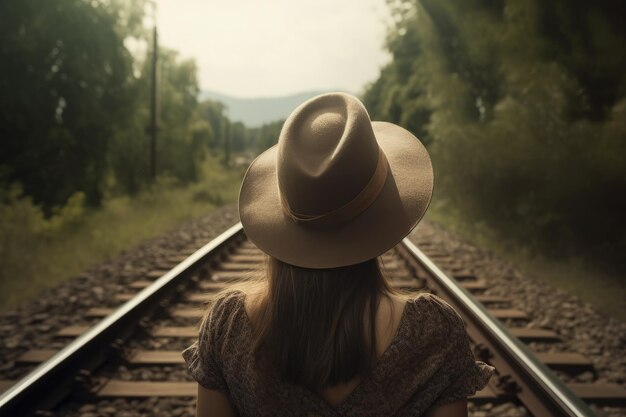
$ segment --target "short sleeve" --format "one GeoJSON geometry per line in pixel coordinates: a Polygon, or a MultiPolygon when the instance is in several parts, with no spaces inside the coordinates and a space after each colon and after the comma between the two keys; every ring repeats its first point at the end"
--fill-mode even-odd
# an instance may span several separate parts
{"type": "Polygon", "coordinates": [[[486,386],[496,368],[480,361],[476,361],[472,352],[468,335],[463,320],[451,306],[443,300],[434,296],[430,296],[431,302],[441,313],[443,317],[442,323],[443,331],[448,334],[448,342],[445,348],[445,364],[441,370],[444,384],[441,392],[433,405],[438,406],[451,403],[471,396],[486,386]]]}
{"type": "Polygon", "coordinates": [[[228,392],[228,387],[223,375],[222,370],[221,352],[228,326],[231,307],[233,302],[233,295],[227,294],[216,299],[209,312],[202,321],[200,326],[198,340],[181,353],[186,363],[188,373],[204,388],[228,392]]]}

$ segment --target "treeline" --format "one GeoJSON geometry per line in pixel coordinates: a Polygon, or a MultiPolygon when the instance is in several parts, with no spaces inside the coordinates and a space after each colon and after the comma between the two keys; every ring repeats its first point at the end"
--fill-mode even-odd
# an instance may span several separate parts
{"type": "MultiPolygon", "coordinates": [[[[90,206],[98,206],[107,195],[136,194],[149,184],[149,149],[151,54],[151,31],[142,24],[149,7],[148,1],[58,0],[51,2],[20,0],[0,3],[0,147],[0,202],[6,203],[27,196],[49,216],[60,210],[69,201],[83,201],[90,206]]],[[[196,181],[201,174],[203,160],[212,152],[226,164],[232,152],[257,151],[263,147],[261,139],[269,128],[248,129],[240,123],[231,123],[222,104],[210,101],[198,102],[199,88],[195,61],[181,59],[176,51],[160,48],[158,59],[158,134],[156,170],[158,176],[182,184],[196,181]]]]}
{"type": "Polygon", "coordinates": [[[386,44],[393,58],[376,81],[367,88],[364,99],[374,118],[394,121],[411,130],[427,144],[434,161],[437,204],[450,212],[460,213],[470,222],[485,222],[505,236],[514,236],[523,243],[559,255],[580,253],[610,262],[614,266],[625,267],[626,235],[626,53],[625,3],[613,0],[590,2],[579,0],[420,0],[390,0],[394,23],[389,32],[386,44]]]}
{"type": "Polygon", "coordinates": [[[277,143],[284,120],[277,121],[264,124],[258,127],[246,127],[242,122],[236,122],[232,124],[232,129],[230,138],[231,143],[235,150],[244,151],[248,151],[255,155],[260,153],[277,143]]]}

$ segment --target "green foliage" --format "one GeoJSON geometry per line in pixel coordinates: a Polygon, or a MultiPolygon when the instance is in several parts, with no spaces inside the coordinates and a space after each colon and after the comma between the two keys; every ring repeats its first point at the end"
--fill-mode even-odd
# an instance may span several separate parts
{"type": "Polygon", "coordinates": [[[250,137],[249,142],[255,151],[259,152],[259,153],[269,148],[277,143],[284,120],[267,123],[259,127],[249,129],[249,133],[250,137]]]}
{"type": "Polygon", "coordinates": [[[29,251],[24,249],[33,247],[38,241],[37,237],[46,231],[46,223],[41,209],[33,204],[32,199],[22,196],[22,191],[19,186],[13,186],[0,192],[1,199],[0,206],[0,267],[3,280],[11,280],[14,275],[10,264],[15,263],[29,264],[29,251]]]}
{"type": "Polygon", "coordinates": [[[227,127],[229,121],[226,115],[226,107],[221,102],[206,100],[199,104],[198,112],[199,118],[206,121],[211,126],[212,130],[208,143],[209,148],[214,150],[223,147],[226,140],[226,136],[228,132],[227,127]]]}
{"type": "MultiPolygon", "coordinates": [[[[137,194],[149,185],[149,153],[150,95],[152,50],[144,57],[131,55],[124,44],[130,40],[149,47],[151,39],[142,22],[147,1],[109,1],[63,0],[42,4],[27,0],[18,2],[3,2],[0,7],[3,23],[0,27],[0,60],[4,63],[0,68],[0,178],[3,184],[20,183],[25,193],[50,216],[76,192],[82,193],[88,206],[98,206],[104,195],[137,194]]],[[[221,103],[198,103],[197,69],[194,60],[181,60],[176,51],[160,48],[158,60],[158,101],[157,176],[170,176],[182,185],[200,179],[202,164],[210,149],[237,152],[250,147],[247,130],[240,124],[231,125],[221,103]]]]}
{"type": "Polygon", "coordinates": [[[197,97],[199,89],[196,74],[196,65],[192,60],[178,61],[176,52],[162,50],[160,54],[160,78],[159,91],[160,97],[159,124],[159,132],[157,148],[157,173],[171,175],[183,182],[190,182],[198,179],[200,166],[205,157],[205,153],[210,139],[207,126],[196,123],[198,102],[197,97]]]}
{"type": "Polygon", "coordinates": [[[125,121],[132,112],[132,57],[123,45],[123,35],[137,30],[138,11],[143,2],[136,1],[133,8],[122,9],[121,2],[66,0],[47,2],[25,0],[1,2],[0,51],[0,166],[5,170],[7,182],[19,181],[35,202],[41,203],[48,214],[54,206],[62,204],[76,191],[83,191],[89,204],[98,204],[102,196],[102,181],[106,168],[106,144],[114,129],[125,121]]]}
{"type": "Polygon", "coordinates": [[[435,197],[439,207],[462,211],[469,222],[486,222],[500,232],[555,255],[578,254],[583,247],[586,255],[626,269],[622,254],[626,251],[626,223],[622,218],[626,208],[626,114],[626,55],[620,52],[626,48],[626,29],[617,17],[624,15],[626,7],[620,2],[513,0],[502,1],[470,0],[461,2],[450,0],[390,0],[395,22],[388,35],[387,46],[394,59],[364,94],[364,99],[374,118],[394,121],[408,128],[428,144],[434,163],[436,179],[435,197]]]}
{"type": "Polygon", "coordinates": [[[230,151],[235,152],[236,160],[245,161],[247,157],[236,155],[253,149],[257,137],[241,123],[231,123],[222,103],[198,101],[197,67],[194,61],[181,59],[176,51],[160,48],[158,59],[158,123],[156,181],[149,177],[151,54],[151,37],[142,24],[148,0],[57,0],[53,2],[20,1],[0,3],[0,197],[0,301],[4,307],[14,305],[21,299],[137,243],[142,239],[162,233],[184,220],[200,215],[218,205],[236,200],[243,168],[229,168],[230,151]],[[149,47],[146,56],[132,55],[126,46],[134,43],[149,47]]]}
{"type": "Polygon", "coordinates": [[[231,122],[227,116],[228,111],[223,103],[210,100],[206,100],[199,104],[199,109],[198,114],[200,118],[208,123],[212,129],[212,133],[210,137],[208,148],[221,153],[230,152],[237,154],[259,153],[276,144],[284,121],[282,120],[264,124],[259,127],[250,128],[239,122],[231,122]]]}
{"type": "MultiPolygon", "coordinates": [[[[37,270],[37,266],[53,263],[54,259],[37,259],[36,254],[49,248],[49,244],[55,237],[75,232],[84,219],[85,215],[85,195],[80,192],[73,194],[62,208],[57,208],[51,217],[46,217],[42,209],[33,203],[32,198],[24,195],[20,186],[14,185],[0,191],[0,294],[0,305],[5,305],[3,298],[16,296],[8,291],[16,282],[24,286],[28,284],[37,270]]],[[[73,251],[71,256],[76,255],[73,251]]]]}
{"type": "MultiPolygon", "coordinates": [[[[183,184],[198,180],[200,167],[213,140],[213,127],[203,116],[197,97],[199,89],[196,74],[197,70],[194,60],[180,60],[175,51],[160,48],[158,71],[159,102],[158,115],[157,156],[156,167],[158,176],[168,175],[183,184]]],[[[145,187],[151,180],[149,176],[149,142],[148,127],[150,123],[150,108],[151,57],[149,53],[144,61],[140,76],[135,85],[135,110],[131,120],[112,135],[108,150],[109,164],[113,174],[112,188],[115,193],[135,194],[145,187]]]]}
{"type": "Polygon", "coordinates": [[[160,235],[184,222],[207,214],[219,205],[236,201],[243,172],[242,168],[224,169],[214,157],[209,156],[201,167],[199,181],[187,186],[177,185],[177,181],[162,177],[154,184],[133,197],[121,196],[105,199],[99,209],[89,209],[84,206],[84,196],[79,193],[74,195],[51,217],[47,218],[39,207],[16,186],[0,190],[0,310],[10,309],[34,297],[43,290],[117,255],[120,251],[129,249],[146,239],[160,235]]]}

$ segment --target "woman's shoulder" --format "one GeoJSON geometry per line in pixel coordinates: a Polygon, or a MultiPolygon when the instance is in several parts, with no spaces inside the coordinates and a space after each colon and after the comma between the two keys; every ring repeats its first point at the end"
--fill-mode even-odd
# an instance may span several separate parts
{"type": "Polygon", "coordinates": [[[227,290],[218,293],[212,301],[208,309],[208,316],[217,319],[224,319],[243,310],[246,294],[240,290],[227,290]]]}
{"type": "Polygon", "coordinates": [[[419,295],[411,297],[407,299],[407,306],[415,316],[419,316],[413,318],[415,324],[419,326],[421,333],[439,334],[446,337],[463,335],[465,332],[465,325],[463,320],[457,312],[451,305],[441,298],[431,293],[420,293],[419,295]]]}
{"type": "Polygon", "coordinates": [[[448,302],[434,294],[426,292],[423,292],[416,295],[407,297],[407,302],[413,304],[419,308],[423,314],[429,314],[455,320],[460,317],[456,311],[448,302]]]}
{"type": "Polygon", "coordinates": [[[238,339],[241,333],[241,328],[238,324],[237,315],[243,303],[244,294],[239,291],[227,291],[218,293],[209,307],[200,324],[198,340],[181,353],[187,365],[188,370],[194,379],[203,387],[226,392],[228,388],[223,375],[222,369],[227,353],[233,350],[233,346],[239,346],[238,339]]]}
{"type": "Polygon", "coordinates": [[[219,340],[237,333],[240,329],[244,311],[244,307],[245,293],[239,290],[227,291],[218,293],[212,301],[204,318],[201,324],[201,332],[209,332],[215,334],[214,338],[219,340]]]}
{"type": "MultiPolygon", "coordinates": [[[[412,315],[410,323],[407,327],[410,331],[410,339],[405,340],[406,349],[401,352],[408,357],[401,362],[419,364],[419,369],[410,370],[420,375],[419,382],[428,381],[428,384],[421,384],[418,388],[420,395],[414,398],[432,398],[431,406],[438,406],[469,397],[485,386],[494,371],[493,367],[475,360],[468,335],[462,318],[450,304],[436,295],[424,293],[407,300],[412,315]]],[[[408,403],[405,415],[411,415],[415,404],[408,403]]]]}
{"type": "Polygon", "coordinates": [[[243,305],[246,296],[244,292],[240,290],[236,289],[237,290],[228,290],[217,293],[211,304],[209,308],[211,312],[217,311],[224,312],[239,308],[243,305]]]}

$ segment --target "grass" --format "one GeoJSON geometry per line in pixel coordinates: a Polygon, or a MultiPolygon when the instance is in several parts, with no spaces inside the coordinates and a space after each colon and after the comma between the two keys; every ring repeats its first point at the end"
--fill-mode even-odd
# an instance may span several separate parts
{"type": "Polygon", "coordinates": [[[470,223],[458,213],[452,213],[436,203],[431,206],[426,218],[439,223],[480,247],[489,249],[503,259],[512,263],[527,276],[543,282],[572,294],[589,303],[605,314],[613,317],[622,321],[626,321],[626,283],[622,275],[610,272],[592,264],[583,255],[564,259],[550,259],[541,255],[539,251],[531,247],[523,245],[512,237],[504,238],[484,223],[470,223]]]}
{"type": "Polygon", "coordinates": [[[185,187],[161,183],[135,197],[117,197],[106,200],[100,209],[83,212],[60,225],[52,226],[48,223],[59,223],[58,219],[42,220],[37,218],[36,210],[25,218],[23,208],[15,207],[13,219],[0,222],[0,296],[0,311],[12,309],[35,298],[43,291],[89,268],[114,257],[123,251],[134,247],[143,241],[163,234],[187,221],[207,214],[221,204],[236,201],[243,171],[239,169],[222,170],[208,167],[203,180],[185,187]]]}
{"type": "MultiPolygon", "coordinates": [[[[10,206],[0,206],[0,311],[11,309],[37,297],[42,291],[109,259],[147,239],[163,234],[185,222],[209,213],[219,204],[236,201],[243,170],[239,169],[222,170],[214,161],[209,160],[202,181],[185,187],[178,187],[162,182],[136,197],[120,197],[107,199],[101,209],[89,211],[82,210],[80,205],[66,207],[56,219],[44,220],[39,210],[26,200],[21,200],[10,206]]],[[[458,213],[450,213],[434,202],[427,215],[428,219],[441,223],[451,230],[480,246],[491,250],[500,257],[513,263],[527,275],[573,294],[590,303],[607,314],[626,322],[626,286],[621,276],[608,273],[586,262],[582,258],[558,260],[544,258],[531,248],[523,246],[513,239],[504,239],[485,224],[468,222],[458,213]]]]}

